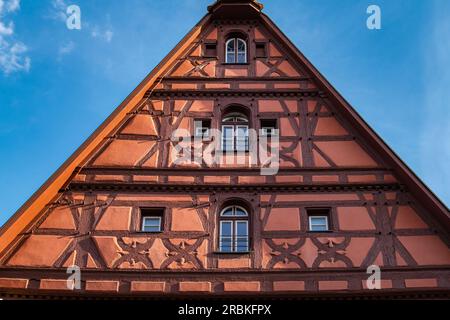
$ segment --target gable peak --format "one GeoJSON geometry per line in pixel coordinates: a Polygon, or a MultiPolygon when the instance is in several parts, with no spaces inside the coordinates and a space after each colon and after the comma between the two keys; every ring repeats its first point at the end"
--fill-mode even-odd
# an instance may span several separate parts
{"type": "Polygon", "coordinates": [[[224,19],[229,18],[243,18],[252,17],[259,14],[262,10],[264,6],[256,0],[218,0],[213,4],[208,7],[208,11],[216,17],[224,19]]]}

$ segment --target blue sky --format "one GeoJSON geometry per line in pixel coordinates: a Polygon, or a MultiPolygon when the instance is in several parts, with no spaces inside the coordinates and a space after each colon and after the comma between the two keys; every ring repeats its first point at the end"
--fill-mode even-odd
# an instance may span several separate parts
{"type": "MultiPolygon", "coordinates": [[[[0,0],[0,225],[14,213],[96,128],[190,29],[205,13],[209,0],[0,0]],[[72,3],[81,7],[82,30],[67,30],[63,11],[72,3]]],[[[450,18],[450,0],[339,0],[260,0],[266,5],[264,10],[395,151],[446,204],[450,206],[450,168],[450,18]],[[372,4],[380,5],[382,13],[382,29],[374,32],[366,28],[366,8],[372,4]]]]}

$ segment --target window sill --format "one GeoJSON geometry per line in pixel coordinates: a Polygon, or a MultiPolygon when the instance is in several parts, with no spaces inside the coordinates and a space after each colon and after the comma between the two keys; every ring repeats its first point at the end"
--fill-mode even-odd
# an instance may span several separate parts
{"type": "Polygon", "coordinates": [[[330,234],[328,233],[333,233],[334,231],[335,230],[320,231],[316,231],[309,230],[305,233],[319,234],[322,233],[330,234]]]}
{"type": "Polygon", "coordinates": [[[247,62],[248,63],[222,63],[222,65],[227,66],[248,66],[251,64],[247,62]]]}
{"type": "Polygon", "coordinates": [[[250,151],[248,150],[244,151],[230,150],[217,150],[217,152],[224,154],[230,153],[231,154],[249,154],[250,151]]]}
{"type": "Polygon", "coordinates": [[[134,234],[160,234],[164,233],[164,231],[135,231],[134,234]]]}
{"type": "Polygon", "coordinates": [[[239,256],[248,255],[252,253],[252,251],[238,252],[226,252],[218,251],[214,251],[213,254],[218,255],[232,255],[239,256]]]}

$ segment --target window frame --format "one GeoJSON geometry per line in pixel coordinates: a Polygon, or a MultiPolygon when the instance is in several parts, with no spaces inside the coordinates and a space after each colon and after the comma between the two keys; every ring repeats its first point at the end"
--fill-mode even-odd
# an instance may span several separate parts
{"type": "Polygon", "coordinates": [[[307,208],[306,210],[307,214],[307,218],[308,226],[307,225],[308,232],[317,233],[328,233],[333,231],[332,225],[331,208],[307,208]],[[326,230],[312,230],[313,225],[312,220],[314,218],[325,218],[325,222],[326,230]]]}
{"type": "Polygon", "coordinates": [[[218,54],[218,49],[217,51],[218,44],[217,46],[217,41],[213,40],[206,40],[205,42],[204,40],[202,51],[202,56],[206,58],[217,58],[218,54]],[[209,54],[209,51],[212,50],[215,52],[213,54],[209,54]],[[214,45],[214,48],[212,49],[207,48],[209,47],[213,47],[214,45]]]}
{"type": "Polygon", "coordinates": [[[248,46],[247,42],[244,38],[237,36],[233,36],[228,39],[225,43],[225,64],[238,65],[243,65],[248,64],[248,46]],[[244,52],[240,51],[238,45],[241,41],[244,45],[244,52]],[[245,58],[243,62],[239,62],[239,55],[241,54],[244,53],[245,58]],[[229,43],[233,41],[233,52],[229,51],[229,43]],[[232,60],[234,61],[229,61],[228,53],[233,54],[234,59],[232,60]]]}
{"type": "Polygon", "coordinates": [[[160,207],[150,208],[146,207],[144,208],[140,208],[139,211],[139,221],[138,232],[143,233],[155,234],[164,232],[165,223],[165,208],[160,207]],[[146,218],[158,218],[159,222],[159,231],[148,231],[144,230],[144,229],[145,224],[144,223],[146,218]]]}
{"type": "Polygon", "coordinates": [[[159,216],[143,216],[141,222],[142,220],[141,228],[142,232],[151,233],[157,233],[162,231],[162,218],[159,216]],[[146,220],[151,220],[149,219],[155,220],[153,219],[157,219],[158,223],[156,226],[151,226],[146,224],[146,220]],[[154,231],[146,230],[144,229],[147,227],[156,227],[159,229],[154,231]]]}
{"type": "Polygon", "coordinates": [[[279,136],[278,120],[276,119],[260,119],[260,132],[261,136],[265,136],[269,137],[274,136],[279,136]],[[264,121],[269,121],[273,122],[273,126],[262,125],[264,121]],[[267,129],[271,129],[269,133],[267,129]]]}
{"type": "Polygon", "coordinates": [[[268,45],[267,41],[263,41],[259,40],[261,41],[255,41],[255,58],[267,58],[268,56],[267,51],[268,53],[268,45]],[[259,54],[259,49],[261,49],[263,50],[263,54],[259,54]]]}
{"type": "Polygon", "coordinates": [[[194,130],[193,135],[194,133],[194,137],[198,137],[204,139],[209,139],[210,137],[211,123],[211,119],[194,119],[194,125],[193,123],[194,130]],[[201,122],[201,126],[199,127],[195,126],[197,125],[195,124],[199,122],[201,122]],[[201,134],[198,134],[197,130],[199,129],[202,130],[201,134]],[[209,126],[205,126],[204,124],[208,122],[209,126]],[[203,131],[205,129],[206,129],[206,133],[205,135],[203,131]]]}
{"type": "Polygon", "coordinates": [[[226,254],[246,254],[250,252],[251,244],[251,239],[250,234],[251,226],[250,215],[248,210],[242,206],[238,204],[231,204],[224,207],[220,212],[218,216],[218,224],[219,228],[218,232],[217,249],[217,253],[226,254]],[[239,223],[245,223],[246,227],[246,233],[245,237],[246,241],[246,250],[238,251],[238,238],[245,238],[238,235],[237,229],[239,223]],[[234,211],[238,208],[246,214],[244,215],[237,215],[236,214],[225,216],[222,214],[231,208],[234,211]],[[223,223],[231,223],[231,236],[223,236],[223,223]],[[230,238],[231,246],[231,251],[223,251],[223,243],[222,238],[230,238]]]}
{"type": "Polygon", "coordinates": [[[221,133],[221,150],[226,153],[227,152],[249,152],[250,147],[249,144],[250,143],[249,132],[250,127],[249,124],[249,119],[244,113],[238,112],[233,112],[225,114],[222,118],[221,125],[222,132],[221,133]],[[225,148],[225,140],[231,140],[229,139],[225,139],[225,132],[227,128],[229,129],[231,128],[232,133],[231,138],[232,142],[231,145],[231,149],[225,148]],[[246,135],[244,135],[244,139],[239,139],[238,131],[241,129],[245,129],[246,135]],[[239,150],[236,148],[243,144],[238,143],[238,139],[245,142],[245,148],[239,150]]]}

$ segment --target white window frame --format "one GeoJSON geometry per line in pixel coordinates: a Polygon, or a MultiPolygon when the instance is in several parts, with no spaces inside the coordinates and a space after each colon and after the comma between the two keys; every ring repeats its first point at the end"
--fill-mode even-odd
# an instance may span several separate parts
{"type": "Polygon", "coordinates": [[[249,216],[248,212],[245,208],[235,205],[231,205],[233,206],[228,206],[221,211],[220,216],[225,218],[221,219],[219,225],[219,251],[226,253],[233,253],[248,252],[250,247],[249,222],[249,216]],[[246,227],[246,250],[239,251],[237,246],[238,242],[237,236],[237,227],[238,223],[245,223],[246,227]],[[225,238],[231,238],[231,251],[223,251],[223,243],[222,239],[225,238]],[[231,223],[231,236],[223,236],[223,223],[231,223]],[[236,209],[243,211],[246,215],[236,215],[236,209]],[[232,215],[224,215],[224,212],[229,211],[231,207],[232,215]],[[231,219],[236,217],[239,219],[231,219]],[[229,220],[226,218],[230,218],[229,220]]]}
{"type": "Polygon", "coordinates": [[[232,151],[245,152],[249,150],[249,126],[247,125],[222,125],[221,149],[224,151],[232,151]],[[244,141],[245,145],[245,149],[243,150],[237,150],[237,146],[238,139],[244,141]],[[243,139],[237,135],[239,128],[245,128],[246,130],[246,134],[243,139]],[[231,128],[232,136],[233,137],[229,138],[225,139],[225,128],[231,128]],[[225,149],[225,140],[231,140],[231,150],[227,149],[225,149]]]}
{"type": "Polygon", "coordinates": [[[162,230],[162,221],[161,216],[146,216],[142,217],[142,222],[141,231],[143,232],[154,233],[161,232],[162,230]],[[157,231],[149,231],[145,230],[146,223],[145,223],[147,219],[157,219],[158,221],[159,230],[157,231]]]}
{"type": "Polygon", "coordinates": [[[309,231],[316,232],[321,232],[330,231],[329,220],[327,215],[310,215],[309,218],[309,231]],[[326,230],[313,230],[312,227],[313,227],[312,220],[314,218],[325,218],[325,222],[326,230]]]}
{"type": "Polygon", "coordinates": [[[228,206],[223,209],[220,214],[221,217],[247,217],[249,216],[247,210],[241,206],[235,205],[230,205],[232,206],[228,206]],[[235,214],[236,210],[236,209],[240,209],[241,211],[245,212],[245,215],[242,216],[238,215],[235,214]],[[229,210],[231,207],[232,209],[233,215],[229,216],[225,216],[224,213],[225,212],[229,210]]]}
{"type": "Polygon", "coordinates": [[[244,39],[236,37],[235,38],[231,38],[225,42],[225,62],[231,64],[244,64],[248,62],[248,56],[247,58],[248,52],[247,47],[247,43],[244,39]],[[230,42],[233,42],[233,51],[232,53],[234,58],[234,61],[229,61],[228,54],[232,52],[227,49],[230,42]],[[239,54],[244,54],[245,60],[244,58],[244,62],[238,62],[238,58],[239,54]],[[238,46],[239,41],[240,43],[241,41],[244,45],[244,51],[239,51],[238,46]]]}

